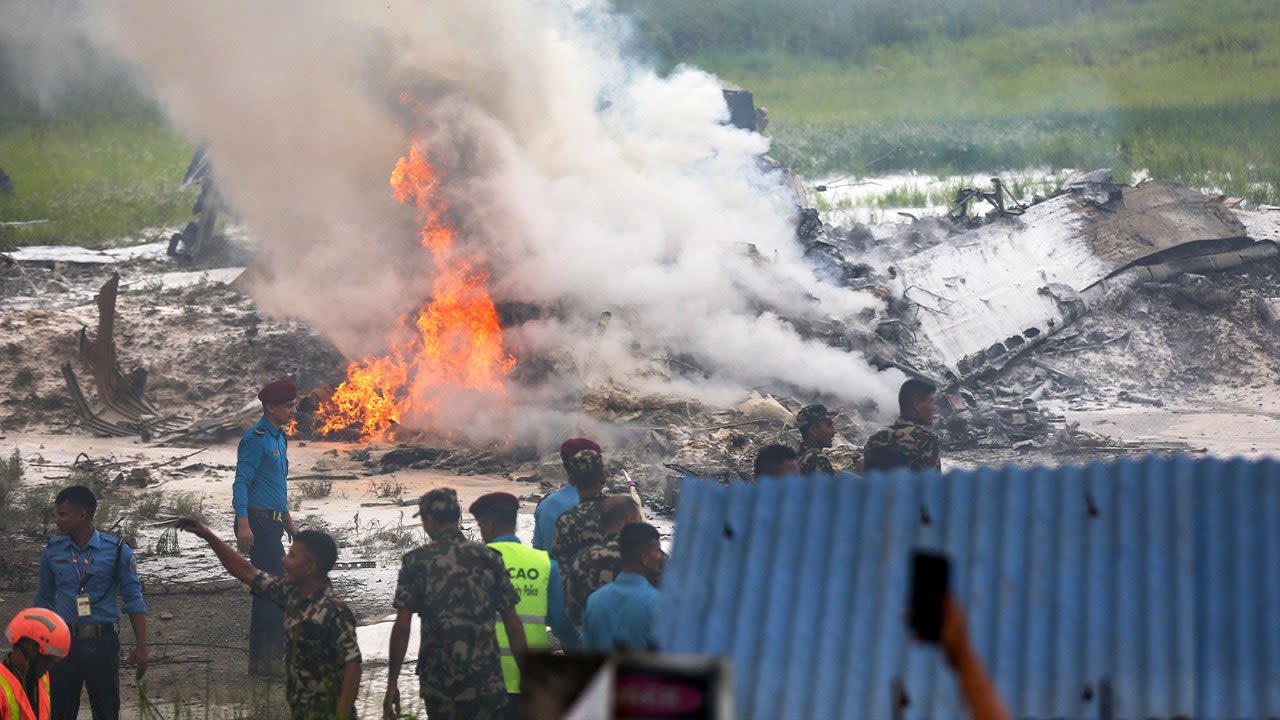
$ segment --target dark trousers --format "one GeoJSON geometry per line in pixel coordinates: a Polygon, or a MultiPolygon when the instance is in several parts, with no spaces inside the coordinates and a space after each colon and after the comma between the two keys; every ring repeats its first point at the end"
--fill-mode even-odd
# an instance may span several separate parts
{"type": "MultiPolygon", "coordinates": [[[[251,668],[258,661],[283,659],[284,621],[283,609],[268,600],[255,596],[252,600],[252,606],[249,643],[249,655],[251,668]]],[[[276,576],[283,576],[284,572],[282,561],[284,554],[282,540],[284,529],[283,522],[250,516],[248,521],[254,538],[249,557],[253,565],[260,570],[276,576]]]]}
{"type": "Polygon", "coordinates": [[[98,638],[73,638],[68,657],[54,664],[50,672],[51,720],[76,720],[79,711],[82,686],[87,688],[93,720],[118,720],[120,701],[119,686],[120,646],[118,636],[112,633],[98,638]]]}

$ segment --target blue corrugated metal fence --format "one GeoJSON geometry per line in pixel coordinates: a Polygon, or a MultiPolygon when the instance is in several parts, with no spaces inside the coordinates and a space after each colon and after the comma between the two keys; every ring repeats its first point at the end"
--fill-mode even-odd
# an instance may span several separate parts
{"type": "Polygon", "coordinates": [[[722,486],[709,481],[686,481],[677,514],[675,539],[658,606],[655,635],[663,650],[729,656],[734,666],[736,718],[893,718],[894,681],[900,679],[908,700],[904,717],[953,718],[967,715],[937,651],[911,643],[903,623],[911,548],[918,546],[943,550],[953,558],[953,589],[968,616],[971,635],[1015,718],[1259,718],[1280,716],[1280,464],[1273,462],[1151,459],[1055,469],[982,469],[975,471],[802,479],[722,486]]]}

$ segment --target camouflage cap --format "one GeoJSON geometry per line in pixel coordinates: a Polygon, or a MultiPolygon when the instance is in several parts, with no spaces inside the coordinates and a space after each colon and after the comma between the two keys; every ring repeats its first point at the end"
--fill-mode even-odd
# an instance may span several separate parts
{"type": "Polygon", "coordinates": [[[602,454],[598,451],[588,449],[584,449],[579,451],[570,458],[564,461],[564,465],[569,472],[580,475],[596,472],[603,471],[604,463],[602,454]]]}
{"type": "Polygon", "coordinates": [[[414,517],[427,514],[432,515],[460,515],[460,507],[456,491],[451,487],[433,489],[422,495],[418,500],[419,512],[414,517]]]}
{"type": "Polygon", "coordinates": [[[565,469],[572,474],[584,475],[593,472],[602,471],[604,466],[602,450],[598,444],[586,438],[573,438],[562,444],[560,451],[565,469]]]}
{"type": "Polygon", "coordinates": [[[803,406],[796,414],[796,420],[798,428],[803,429],[823,420],[833,420],[835,415],[829,412],[825,406],[820,404],[803,406]]]}

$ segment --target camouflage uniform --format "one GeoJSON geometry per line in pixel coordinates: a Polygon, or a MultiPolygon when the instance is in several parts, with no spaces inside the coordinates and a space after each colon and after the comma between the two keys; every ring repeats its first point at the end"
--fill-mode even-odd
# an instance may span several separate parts
{"type": "Polygon", "coordinates": [[[893,425],[872,435],[864,447],[864,467],[866,471],[876,470],[885,471],[904,467],[914,471],[933,469],[940,470],[940,446],[938,436],[925,426],[900,417],[893,425]]]}
{"type": "MultiPolygon", "coordinates": [[[[603,529],[603,504],[606,496],[603,492],[595,495],[580,497],[579,504],[565,511],[557,520],[550,551],[551,558],[565,569],[578,553],[587,547],[605,542],[606,536],[603,529]]],[[[581,450],[565,461],[565,468],[571,473],[586,474],[603,471],[603,459],[601,454],[593,450],[581,450]]]]}
{"type": "Polygon", "coordinates": [[[362,659],[357,642],[355,616],[347,604],[327,585],[309,597],[303,597],[295,586],[282,578],[259,571],[249,586],[253,594],[279,605],[284,611],[286,683],[286,696],[293,720],[311,720],[335,717],[346,665],[351,662],[360,663],[362,659]]]}
{"type": "MultiPolygon", "coordinates": [[[[506,709],[507,699],[494,623],[501,612],[517,605],[519,598],[498,552],[486,546],[468,541],[456,527],[442,531],[432,542],[403,556],[393,607],[417,612],[421,619],[418,671],[421,693],[431,720],[498,718],[506,709]]],[[[449,504],[457,508],[456,492],[449,488],[430,491],[419,505],[425,513],[449,504]]]]}
{"type": "Polygon", "coordinates": [[[566,511],[558,518],[550,552],[552,559],[566,568],[579,553],[592,546],[603,543],[607,538],[603,528],[603,504],[607,496],[602,493],[581,499],[578,505],[566,511]]]}
{"type": "MultiPolygon", "coordinates": [[[[823,453],[824,448],[807,445],[802,439],[797,459],[799,471],[802,475],[833,474],[833,466],[823,453]]],[[[804,406],[797,412],[796,421],[803,437],[805,428],[823,420],[832,420],[833,416],[824,405],[815,405],[804,406]]]]}
{"type": "Polygon", "coordinates": [[[577,553],[566,567],[565,574],[565,609],[570,622],[577,626],[581,626],[587,599],[591,592],[613,581],[621,571],[622,561],[618,536],[615,532],[602,543],[590,546],[577,553]]]}
{"type": "Polygon", "coordinates": [[[809,447],[802,444],[797,459],[799,470],[802,475],[833,474],[833,466],[823,453],[823,448],[809,447]]]}

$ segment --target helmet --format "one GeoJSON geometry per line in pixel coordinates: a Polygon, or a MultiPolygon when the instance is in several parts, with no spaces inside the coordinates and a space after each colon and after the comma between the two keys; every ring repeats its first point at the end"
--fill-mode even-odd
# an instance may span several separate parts
{"type": "Polygon", "coordinates": [[[6,637],[11,646],[16,644],[20,639],[29,638],[38,644],[40,654],[63,659],[68,655],[71,643],[71,635],[68,625],[56,612],[42,608],[29,608],[18,612],[6,627],[6,637]]]}

